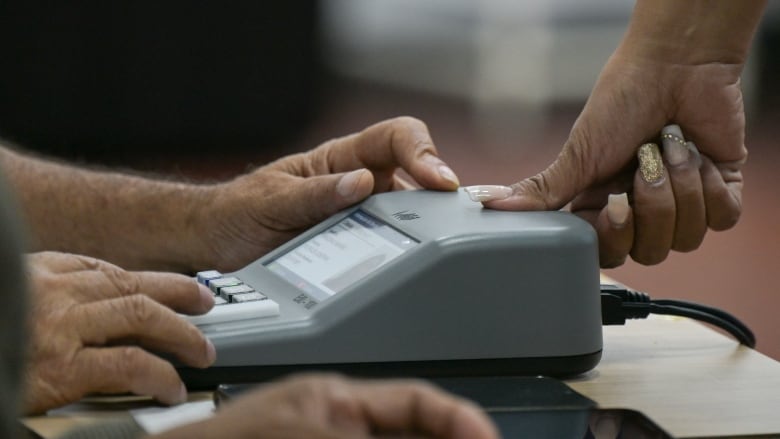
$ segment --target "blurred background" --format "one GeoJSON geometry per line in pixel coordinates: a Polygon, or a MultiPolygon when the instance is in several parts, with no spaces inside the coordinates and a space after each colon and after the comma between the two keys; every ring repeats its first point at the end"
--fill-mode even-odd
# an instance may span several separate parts
{"type": "MultiPolygon", "coordinates": [[[[463,184],[508,184],[539,172],[556,157],[600,70],[625,30],[633,0],[426,0],[230,1],[77,0],[54,2],[16,0],[0,2],[0,135],[31,149],[87,164],[117,166],[136,171],[204,181],[225,179],[280,156],[314,147],[327,139],[351,133],[380,120],[409,114],[427,121],[441,154],[459,175],[463,184]]],[[[780,360],[779,288],[774,284],[780,265],[780,205],[776,191],[778,186],[780,99],[780,16],[778,4],[771,1],[743,79],[748,113],[747,142],[751,156],[745,170],[744,215],[731,231],[708,234],[700,251],[672,255],[659,266],[646,267],[630,262],[605,274],[655,297],[689,299],[726,309],[746,321],[758,335],[758,350],[780,360]]]]}

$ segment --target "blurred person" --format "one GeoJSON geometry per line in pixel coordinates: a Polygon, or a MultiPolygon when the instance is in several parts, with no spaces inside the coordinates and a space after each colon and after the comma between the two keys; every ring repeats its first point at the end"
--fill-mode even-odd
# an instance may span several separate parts
{"type": "Polygon", "coordinates": [[[303,438],[349,438],[400,437],[466,439],[498,439],[498,433],[485,415],[471,403],[445,394],[432,386],[418,381],[400,380],[373,381],[351,380],[331,375],[315,376],[296,377],[262,387],[253,393],[232,402],[210,419],[178,428],[155,437],[162,439],[193,438],[252,438],[259,437],[272,439],[303,438]]]}
{"type": "Polygon", "coordinates": [[[682,2],[673,0],[637,0],[626,34],[604,67],[584,108],[574,125],[557,159],[538,175],[518,181],[509,187],[494,187],[484,190],[481,199],[489,207],[497,209],[526,210],[560,209],[571,202],[571,211],[589,221],[598,231],[601,267],[619,266],[629,255],[637,262],[649,265],[662,262],[671,250],[686,252],[699,248],[707,229],[724,230],[736,225],[742,209],[742,168],[747,158],[745,143],[745,119],[740,79],[754,34],[765,6],[766,0],[695,0],[682,2]],[[658,171],[642,173],[642,167],[658,171]]]}

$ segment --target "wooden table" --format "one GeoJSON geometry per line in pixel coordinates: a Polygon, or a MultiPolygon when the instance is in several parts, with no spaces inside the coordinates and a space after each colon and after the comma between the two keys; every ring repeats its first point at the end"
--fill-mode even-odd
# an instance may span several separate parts
{"type": "MultiPolygon", "coordinates": [[[[780,363],[746,347],[740,346],[733,340],[698,323],[685,319],[652,318],[647,320],[631,321],[625,326],[604,327],[604,356],[596,369],[580,377],[566,381],[571,387],[594,400],[602,407],[638,409],[677,437],[780,436],[780,363]]],[[[81,403],[55,415],[24,419],[26,425],[45,438],[52,437],[73,426],[109,416],[127,416],[127,409],[148,403],[148,400],[123,398],[81,403]]],[[[210,393],[191,394],[191,400],[210,398],[210,393]]]]}
{"type": "Polygon", "coordinates": [[[652,317],[647,320],[631,321],[625,326],[604,327],[604,351],[602,361],[595,370],[580,378],[566,381],[571,387],[594,400],[602,407],[615,408],[628,408],[640,410],[676,437],[726,437],[756,435],[780,437],[780,363],[698,323],[687,319],[652,317]]]}

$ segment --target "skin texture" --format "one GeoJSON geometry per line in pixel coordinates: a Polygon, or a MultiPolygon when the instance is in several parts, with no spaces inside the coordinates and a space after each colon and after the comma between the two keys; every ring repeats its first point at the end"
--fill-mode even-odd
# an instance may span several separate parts
{"type": "Polygon", "coordinates": [[[24,412],[30,414],[39,413],[77,400],[90,393],[118,393],[129,392],[152,396],[161,402],[169,404],[184,402],[187,392],[171,364],[150,351],[169,354],[193,367],[207,367],[217,358],[213,346],[197,328],[176,315],[175,311],[200,314],[209,310],[214,304],[211,294],[188,277],[176,274],[149,272],[128,272],[114,265],[92,258],[56,252],[41,252],[27,256],[28,273],[31,280],[30,343],[25,379],[24,412]]]}
{"type": "Polygon", "coordinates": [[[538,175],[515,182],[511,198],[485,203],[490,208],[520,210],[559,209],[571,202],[571,211],[592,223],[599,234],[601,265],[609,268],[622,264],[629,255],[639,263],[651,265],[663,261],[671,250],[690,251],[698,247],[707,229],[722,230],[732,227],[738,220],[742,207],[742,168],[748,156],[744,140],[745,119],[739,78],[765,1],[734,2],[726,0],[677,2],[668,0],[638,0],[627,34],[602,71],[590,96],[557,160],[538,175]],[[678,125],[687,140],[693,141],[701,156],[670,166],[668,153],[663,153],[666,177],[657,185],[647,184],[638,174],[636,153],[639,146],[647,142],[661,143],[661,128],[670,124],[678,125]],[[628,193],[632,212],[623,224],[612,224],[605,212],[609,193],[628,193]]]}
{"type": "Polygon", "coordinates": [[[213,418],[170,431],[155,437],[160,439],[189,438],[256,438],[279,439],[304,438],[362,438],[399,437],[465,439],[498,439],[496,430],[484,414],[471,403],[446,394],[428,384],[417,381],[373,381],[351,380],[332,375],[313,375],[296,377],[262,387],[220,409],[213,418]]]}
{"type": "Polygon", "coordinates": [[[162,181],[115,173],[87,170],[35,158],[0,147],[0,164],[6,172],[10,184],[16,191],[31,234],[33,250],[54,250],[97,257],[129,269],[146,269],[191,272],[203,269],[236,269],[251,262],[301,231],[339,211],[366,198],[372,193],[409,188],[410,184],[395,175],[402,168],[418,185],[435,190],[455,190],[458,186],[457,177],[439,158],[426,126],[412,117],[400,117],[373,125],[358,133],[329,141],[308,152],[289,156],[226,183],[201,185],[162,181]]]}
{"type": "Polygon", "coordinates": [[[441,171],[446,166],[439,158],[426,127],[420,121],[410,118],[400,118],[374,125],[359,133],[330,141],[308,152],[285,157],[254,172],[213,188],[208,206],[199,217],[200,230],[212,231],[203,242],[209,247],[201,253],[208,255],[208,264],[224,270],[237,269],[335,213],[366,198],[372,193],[409,189],[411,185],[396,176],[397,167],[401,167],[418,183],[425,188],[441,190],[456,190],[459,184],[452,171],[441,171]],[[343,173],[358,169],[347,175],[350,179],[345,183],[343,173]]]}

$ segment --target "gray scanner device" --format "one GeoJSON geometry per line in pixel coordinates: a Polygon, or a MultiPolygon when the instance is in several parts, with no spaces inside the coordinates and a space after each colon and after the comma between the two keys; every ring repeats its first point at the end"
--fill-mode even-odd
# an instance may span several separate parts
{"type": "Polygon", "coordinates": [[[568,212],[514,212],[485,209],[462,192],[420,191],[380,193],[322,222],[244,268],[232,273],[203,272],[198,281],[208,284],[222,302],[208,314],[191,319],[215,345],[218,359],[210,369],[179,368],[179,373],[190,388],[208,388],[220,383],[256,382],[303,370],[329,370],[367,376],[573,375],[593,369],[601,358],[602,336],[597,238],[590,225],[568,212]]]}

